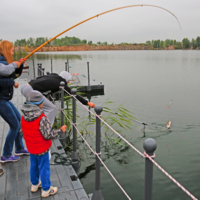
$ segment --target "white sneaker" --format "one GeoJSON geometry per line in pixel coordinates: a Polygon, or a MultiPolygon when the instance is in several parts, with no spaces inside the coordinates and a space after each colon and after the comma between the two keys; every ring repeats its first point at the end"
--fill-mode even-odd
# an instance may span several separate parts
{"type": "Polygon", "coordinates": [[[51,160],[51,150],[49,150],[49,160],[51,160]]]}
{"type": "Polygon", "coordinates": [[[39,183],[36,185],[32,185],[31,188],[31,192],[37,192],[39,187],[40,189],[42,186],[41,185],[41,181],[39,179],[39,183]]]}
{"type": "Polygon", "coordinates": [[[47,197],[51,195],[53,195],[57,193],[58,189],[57,187],[50,186],[50,189],[47,191],[42,190],[42,192],[41,196],[43,197],[47,197]]]}

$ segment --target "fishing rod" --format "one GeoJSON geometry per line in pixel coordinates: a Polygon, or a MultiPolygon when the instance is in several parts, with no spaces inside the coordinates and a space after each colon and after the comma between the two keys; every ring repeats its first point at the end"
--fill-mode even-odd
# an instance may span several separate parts
{"type": "Polygon", "coordinates": [[[27,59],[36,52],[44,46],[52,41],[61,35],[70,30],[88,21],[92,19],[100,16],[110,12],[122,9],[133,7],[141,7],[139,6],[144,7],[142,6],[153,7],[158,8],[164,10],[168,12],[175,17],[178,22],[178,23],[180,27],[181,30],[181,26],[180,23],[178,19],[173,13],[166,9],[158,6],[145,4],[140,4],[138,5],[132,5],[120,7],[106,11],[84,20],[76,24],[69,28],[52,38],[47,41],[37,48],[24,58],[25,59],[27,59]]]}
{"type": "MultiPolygon", "coordinates": [[[[144,125],[144,129],[146,125],[147,126],[152,126],[158,128],[165,128],[169,129],[171,125],[171,121],[168,121],[165,127],[161,126],[151,125],[153,124],[148,124],[144,122],[137,120],[131,119],[134,121],[144,125]]],[[[102,110],[108,112],[119,115],[117,112],[115,112],[105,109],[102,110]]]]}

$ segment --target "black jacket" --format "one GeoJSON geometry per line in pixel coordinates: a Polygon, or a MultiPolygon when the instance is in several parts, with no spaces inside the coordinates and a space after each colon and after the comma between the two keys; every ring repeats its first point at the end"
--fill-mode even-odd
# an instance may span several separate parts
{"type": "MultiPolygon", "coordinates": [[[[6,77],[2,76],[0,76],[1,81],[0,84],[0,99],[9,100],[11,100],[13,96],[13,86],[15,82],[12,80],[15,79],[21,75],[23,69],[23,65],[21,65],[18,69],[14,70],[16,71],[14,72],[10,75],[6,77]]],[[[7,61],[6,60],[3,56],[0,56],[0,63],[2,63],[6,65],[7,65],[7,61]]]]}
{"type": "MultiPolygon", "coordinates": [[[[53,93],[59,91],[60,83],[61,82],[63,81],[65,84],[65,90],[71,94],[71,90],[67,85],[67,84],[66,80],[62,78],[62,77],[55,73],[53,73],[39,77],[36,78],[36,80],[31,80],[29,83],[29,85],[31,85],[33,89],[38,91],[42,93],[44,92],[51,91],[51,93],[53,93]]],[[[79,101],[85,105],[89,102],[82,97],[78,95],[76,95],[76,97],[79,101]]]]}

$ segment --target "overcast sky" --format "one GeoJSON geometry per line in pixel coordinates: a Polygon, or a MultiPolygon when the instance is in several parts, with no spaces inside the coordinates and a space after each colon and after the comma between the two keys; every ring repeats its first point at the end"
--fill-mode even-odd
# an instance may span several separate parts
{"type": "Polygon", "coordinates": [[[53,0],[0,0],[1,2],[0,20],[1,28],[1,33],[0,38],[14,42],[16,39],[44,37],[51,38],[70,27],[81,21],[105,11],[123,6],[138,4],[148,4],[162,7],[170,11],[177,17],[180,22],[182,29],[180,30],[179,24],[174,16],[164,10],[153,7],[140,7],[128,8],[112,12],[93,19],[63,34],[60,38],[67,36],[74,36],[82,39],[91,40],[95,43],[99,41],[103,42],[114,43],[128,42],[129,43],[142,43],[148,41],[146,40],[159,39],[164,40],[168,38],[180,41],[186,37],[190,39],[200,36],[200,0],[130,0],[53,0]]]}

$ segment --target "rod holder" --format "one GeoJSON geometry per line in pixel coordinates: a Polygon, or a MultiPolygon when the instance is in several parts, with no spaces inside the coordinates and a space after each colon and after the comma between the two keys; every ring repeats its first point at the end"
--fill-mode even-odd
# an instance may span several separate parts
{"type": "Polygon", "coordinates": [[[41,76],[41,72],[42,64],[40,63],[36,64],[38,65],[38,77],[41,76]]]}
{"type": "MultiPolygon", "coordinates": [[[[77,162],[79,162],[79,156],[76,150],[77,148],[77,132],[75,127],[74,126],[76,126],[76,99],[74,98],[72,98],[72,104],[73,124],[74,124],[73,126],[73,152],[71,157],[72,159],[72,165],[75,166],[77,165],[77,162]]],[[[76,95],[77,91],[77,89],[73,88],[71,91],[71,93],[72,95],[76,95]]]]}
{"type": "Polygon", "coordinates": [[[69,73],[69,59],[67,57],[67,70],[69,73]]]}
{"type": "Polygon", "coordinates": [[[65,62],[65,71],[68,71],[67,62],[65,62]]]}
{"type": "Polygon", "coordinates": [[[88,84],[87,91],[91,91],[90,78],[89,66],[89,62],[87,62],[87,66],[88,76],[88,84]]]}
{"type": "MultiPolygon", "coordinates": [[[[100,185],[100,164],[101,164],[99,159],[96,154],[95,158],[96,156],[96,162],[95,166],[96,164],[95,179],[95,190],[92,196],[92,200],[104,200],[101,190],[100,185]]],[[[99,118],[101,114],[101,113],[103,110],[102,106],[98,105],[96,105],[94,109],[96,113],[99,117],[96,116],[96,152],[100,157],[100,151],[101,153],[100,149],[101,137],[101,120],[99,118]]]]}
{"type": "Polygon", "coordinates": [[[42,68],[42,76],[46,75],[45,74],[45,68],[42,68]]]}
{"type": "MultiPolygon", "coordinates": [[[[64,112],[63,114],[64,110],[64,91],[61,87],[64,87],[65,86],[65,82],[62,81],[61,83],[60,81],[60,88],[61,92],[60,90],[61,94],[61,126],[65,125],[64,124],[64,112]]],[[[65,133],[62,133],[61,135],[61,139],[60,140],[63,145],[65,144],[66,137],[65,133]]]]}
{"type": "Polygon", "coordinates": [[[53,73],[53,69],[52,58],[51,59],[51,73],[53,73]]]}
{"type": "Polygon", "coordinates": [[[34,59],[32,59],[33,63],[33,79],[35,79],[36,78],[35,73],[35,66],[34,59]]]}
{"type": "MultiPolygon", "coordinates": [[[[153,165],[152,161],[148,158],[145,158],[145,181],[144,196],[144,200],[152,200],[152,194],[153,178],[153,165]]],[[[143,147],[147,155],[148,154],[149,156],[153,156],[155,151],[157,147],[156,141],[154,139],[150,138],[149,138],[145,140],[143,144],[143,147]]]]}

